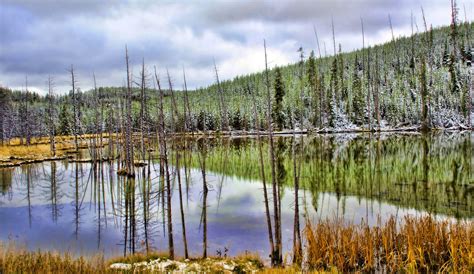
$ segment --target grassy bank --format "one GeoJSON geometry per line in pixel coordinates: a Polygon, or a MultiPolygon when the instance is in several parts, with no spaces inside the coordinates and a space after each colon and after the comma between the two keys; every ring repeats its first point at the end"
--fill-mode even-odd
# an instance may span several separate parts
{"type": "Polygon", "coordinates": [[[417,218],[413,217],[404,218],[403,222],[397,223],[394,217],[384,224],[374,227],[363,225],[344,224],[339,221],[325,221],[315,224],[308,223],[305,229],[305,236],[307,243],[308,264],[311,269],[324,270],[336,269],[343,272],[364,271],[405,272],[435,272],[472,273],[474,269],[474,223],[470,221],[460,222],[438,221],[430,216],[417,218]]]}
{"type": "Polygon", "coordinates": [[[0,273],[78,273],[157,272],[167,271],[192,272],[238,272],[247,271],[265,273],[291,273],[303,271],[328,272],[353,272],[357,271],[368,272],[376,271],[391,272],[432,272],[436,271],[462,273],[472,273],[474,269],[474,249],[472,248],[474,240],[474,225],[472,221],[454,222],[443,220],[437,220],[430,216],[424,217],[408,217],[398,223],[394,217],[385,223],[372,227],[365,225],[355,225],[336,220],[326,220],[313,224],[308,221],[304,231],[305,253],[302,265],[288,265],[283,268],[274,268],[264,267],[260,258],[256,255],[249,253],[231,258],[185,259],[169,260],[164,253],[137,254],[107,260],[101,255],[90,257],[75,257],[68,254],[40,251],[32,252],[9,245],[0,244],[0,273]]]}
{"type": "MultiPolygon", "coordinates": [[[[0,145],[0,167],[5,167],[31,163],[32,162],[38,162],[65,158],[69,153],[73,153],[75,149],[73,136],[55,136],[56,155],[53,157],[51,150],[50,141],[48,137],[31,138],[30,145],[22,144],[18,138],[13,139],[3,145],[0,145]]],[[[84,149],[88,148],[90,139],[94,137],[94,135],[83,135],[79,137],[79,149],[84,149]]],[[[103,136],[106,141],[108,136],[103,136]]]]}
{"type": "Polygon", "coordinates": [[[87,258],[83,257],[74,257],[69,254],[61,254],[57,252],[51,252],[37,251],[33,252],[20,248],[15,247],[14,245],[8,244],[8,245],[0,243],[0,273],[99,273],[108,272],[108,267],[103,257],[99,256],[87,258]]]}
{"type": "Polygon", "coordinates": [[[230,272],[243,273],[256,272],[264,270],[264,265],[258,256],[253,254],[246,254],[230,258],[217,258],[217,257],[202,259],[203,258],[169,260],[166,254],[161,253],[137,254],[105,260],[102,255],[98,255],[91,257],[75,257],[70,254],[62,254],[55,252],[51,252],[37,251],[33,252],[16,248],[12,245],[4,245],[0,244],[0,273],[144,273],[167,272],[219,273],[230,272]]]}

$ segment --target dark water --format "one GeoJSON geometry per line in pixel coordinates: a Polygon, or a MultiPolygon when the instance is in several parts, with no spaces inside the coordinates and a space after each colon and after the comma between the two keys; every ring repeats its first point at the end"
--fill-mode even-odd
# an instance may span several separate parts
{"type": "MultiPolygon", "coordinates": [[[[379,217],[382,221],[392,215],[401,219],[406,215],[433,214],[442,218],[472,219],[474,215],[473,134],[447,133],[427,136],[415,135],[339,135],[297,138],[294,142],[301,180],[300,201],[301,224],[306,216],[315,223],[321,218],[342,218],[348,222],[376,224],[379,217]]],[[[13,241],[30,249],[51,249],[83,254],[102,252],[107,256],[120,255],[133,251],[144,251],[148,243],[150,249],[166,251],[168,243],[162,195],[163,184],[159,175],[159,163],[155,160],[147,167],[137,168],[135,181],[117,175],[117,163],[87,164],[63,161],[34,164],[10,169],[0,169],[0,242],[13,241]],[[131,240],[130,228],[135,231],[131,240]]],[[[257,145],[254,139],[239,138],[235,139],[215,139],[210,141],[206,154],[207,178],[210,190],[207,198],[208,254],[215,255],[218,249],[233,256],[246,251],[257,252],[264,258],[268,257],[269,247],[258,161],[257,145]]],[[[189,155],[190,172],[180,169],[183,185],[184,207],[190,256],[202,255],[202,178],[197,157],[199,146],[192,143],[185,148],[189,155]]],[[[292,245],[294,205],[292,158],[293,138],[279,138],[276,143],[278,181],[282,186],[282,225],[284,252],[290,252],[292,245]]],[[[175,248],[178,255],[183,255],[177,180],[173,184],[172,208],[175,248]]],[[[266,174],[270,175],[269,160],[265,158],[266,174]]],[[[171,173],[176,179],[176,169],[171,173]]],[[[264,151],[269,147],[265,142],[264,151]]]]}

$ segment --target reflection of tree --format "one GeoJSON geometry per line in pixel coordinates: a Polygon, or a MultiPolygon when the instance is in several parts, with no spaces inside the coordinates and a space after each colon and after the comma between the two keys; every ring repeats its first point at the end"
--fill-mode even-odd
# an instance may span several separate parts
{"type": "Polygon", "coordinates": [[[281,137],[278,137],[277,142],[275,149],[275,159],[276,175],[276,179],[278,187],[278,190],[280,194],[280,197],[282,197],[283,186],[285,183],[287,179],[287,173],[284,162],[285,160],[285,156],[286,146],[285,139],[281,137]]]}
{"type": "Polygon", "coordinates": [[[135,212],[136,214],[135,207],[135,179],[127,177],[124,182],[125,216],[124,215],[125,220],[124,233],[124,256],[128,253],[134,254],[136,250],[135,244],[136,242],[136,231],[135,212]]]}
{"type": "Polygon", "coordinates": [[[5,195],[10,188],[11,188],[12,184],[13,173],[13,169],[9,168],[0,168],[0,190],[2,193],[2,195],[5,195]]]}
{"type": "Polygon", "coordinates": [[[45,164],[42,165],[43,171],[43,179],[41,180],[45,182],[45,184],[41,186],[41,196],[47,198],[49,202],[49,206],[51,210],[51,217],[53,222],[57,222],[61,214],[61,210],[62,208],[61,203],[61,199],[64,195],[61,190],[61,185],[64,181],[64,172],[60,169],[58,169],[58,163],[54,161],[49,162],[49,171],[46,167],[48,166],[45,164]]]}
{"type": "MultiPolygon", "coordinates": [[[[467,217],[472,216],[473,201],[471,197],[473,180],[471,172],[473,155],[471,133],[463,134],[445,134],[432,134],[425,140],[419,135],[377,134],[369,139],[369,135],[337,135],[306,137],[310,139],[304,145],[301,166],[301,186],[311,191],[313,195],[313,204],[317,202],[317,192],[332,192],[342,201],[344,196],[351,195],[376,201],[388,202],[396,206],[409,207],[427,211],[467,217]]],[[[261,173],[254,167],[259,166],[258,151],[249,144],[249,139],[239,139],[239,148],[237,152],[232,143],[229,148],[227,169],[223,170],[220,158],[223,148],[211,146],[208,155],[208,170],[229,175],[259,180],[261,173]]],[[[275,144],[276,163],[278,172],[276,176],[280,185],[290,188],[293,184],[292,177],[285,174],[291,170],[292,160],[283,148],[287,138],[282,137],[275,144]]],[[[265,165],[266,174],[270,174],[270,164],[267,158],[265,165]]],[[[263,150],[270,148],[268,143],[263,143],[263,150]]],[[[198,162],[194,158],[192,165],[197,166],[198,162]]]]}

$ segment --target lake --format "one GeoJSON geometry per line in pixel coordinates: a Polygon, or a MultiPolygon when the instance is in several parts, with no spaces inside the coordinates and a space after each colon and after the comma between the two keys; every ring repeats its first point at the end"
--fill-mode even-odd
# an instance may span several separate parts
{"type": "MultiPolygon", "coordinates": [[[[465,219],[472,220],[474,216],[474,173],[473,133],[444,133],[425,135],[415,133],[345,134],[287,137],[275,137],[276,173],[281,189],[283,254],[291,252],[293,239],[294,203],[294,185],[293,148],[300,180],[299,203],[300,220],[303,228],[306,221],[317,222],[321,219],[341,218],[344,222],[377,224],[394,215],[402,222],[404,216],[431,214],[439,218],[465,219]]],[[[168,247],[166,216],[163,208],[167,208],[163,193],[164,183],[160,176],[160,161],[154,152],[145,167],[136,167],[135,180],[117,175],[118,161],[95,164],[61,161],[40,163],[0,169],[0,242],[10,242],[32,249],[68,251],[80,255],[103,253],[107,257],[122,255],[149,249],[166,251],[168,247]]],[[[179,173],[182,180],[182,193],[188,245],[191,256],[201,256],[203,247],[203,184],[200,160],[205,159],[209,193],[206,198],[208,255],[226,254],[230,256],[246,252],[258,252],[262,258],[268,258],[270,251],[256,138],[245,137],[223,138],[179,140],[172,147],[181,154],[179,173]]],[[[173,188],[172,196],[173,230],[176,255],[183,256],[182,226],[175,154],[171,153],[170,159],[173,188]]],[[[271,193],[268,142],[264,140],[263,147],[267,188],[271,193]]]]}

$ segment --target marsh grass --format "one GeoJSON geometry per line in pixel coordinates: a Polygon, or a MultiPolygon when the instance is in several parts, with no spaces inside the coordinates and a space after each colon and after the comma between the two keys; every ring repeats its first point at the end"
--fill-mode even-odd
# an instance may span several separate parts
{"type": "Polygon", "coordinates": [[[8,159],[11,157],[16,157],[32,159],[36,159],[42,157],[47,157],[51,156],[50,148],[50,144],[38,144],[36,145],[26,146],[22,145],[14,146],[5,145],[0,147],[0,159],[8,159]]]}
{"type": "MultiPolygon", "coordinates": [[[[20,144],[20,140],[17,138],[12,139],[9,143],[0,146],[0,159],[7,160],[11,157],[22,158],[30,160],[36,160],[52,156],[49,140],[49,137],[39,137],[35,138],[32,138],[30,146],[20,144]]],[[[74,150],[74,136],[55,136],[56,146],[56,156],[63,156],[69,151],[74,150]]],[[[79,148],[88,148],[88,139],[95,137],[96,136],[90,134],[80,136],[79,148]]],[[[107,140],[108,135],[104,133],[103,138],[107,140]]]]}
{"type": "Polygon", "coordinates": [[[103,256],[99,255],[90,258],[82,257],[74,257],[68,253],[48,252],[40,251],[32,252],[25,249],[18,248],[13,245],[4,245],[0,243],[0,273],[101,273],[108,272],[107,265],[104,260],[103,256]]]}
{"type": "MultiPolygon", "coordinates": [[[[133,266],[133,264],[140,264],[144,262],[148,263],[157,259],[168,260],[170,256],[166,253],[160,252],[140,253],[132,254],[125,257],[116,257],[111,259],[105,260],[103,255],[99,254],[91,257],[77,257],[73,256],[69,253],[63,253],[47,251],[29,251],[25,248],[17,247],[14,243],[4,244],[0,243],[0,273],[151,273],[153,271],[133,266]],[[114,263],[131,264],[132,268],[128,270],[112,269],[108,267],[114,263]]],[[[247,252],[234,257],[211,257],[207,259],[197,258],[190,258],[187,263],[192,269],[192,265],[199,265],[200,272],[213,273],[223,273],[222,264],[235,265],[234,272],[240,273],[253,272],[264,269],[264,265],[257,253],[251,253],[247,252]]],[[[172,264],[168,271],[174,270],[172,264]]],[[[184,258],[176,260],[183,262],[184,258]]]]}
{"type": "Polygon", "coordinates": [[[474,224],[469,221],[439,221],[430,216],[423,217],[406,217],[397,224],[396,217],[391,217],[386,223],[371,227],[366,224],[357,225],[345,223],[339,220],[333,221],[327,220],[314,224],[308,222],[304,231],[307,244],[307,263],[310,269],[330,271],[335,268],[339,271],[346,272],[361,271],[416,272],[420,271],[425,272],[439,271],[461,273],[472,273],[474,269],[474,224]]]}

